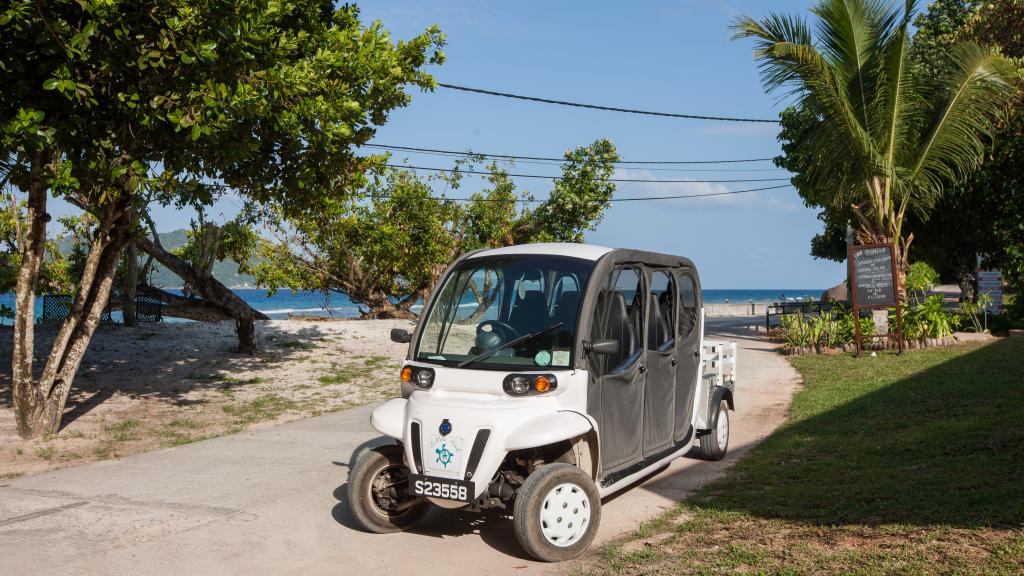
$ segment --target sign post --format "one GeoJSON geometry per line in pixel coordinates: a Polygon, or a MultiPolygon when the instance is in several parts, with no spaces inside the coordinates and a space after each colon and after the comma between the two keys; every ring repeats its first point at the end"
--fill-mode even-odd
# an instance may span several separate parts
{"type": "Polygon", "coordinates": [[[895,250],[892,244],[851,245],[848,250],[848,257],[851,293],[858,357],[862,350],[862,336],[859,319],[859,309],[895,308],[897,323],[897,333],[870,337],[874,338],[897,338],[899,354],[903,352],[903,338],[901,309],[899,299],[900,288],[896,268],[895,250]]]}

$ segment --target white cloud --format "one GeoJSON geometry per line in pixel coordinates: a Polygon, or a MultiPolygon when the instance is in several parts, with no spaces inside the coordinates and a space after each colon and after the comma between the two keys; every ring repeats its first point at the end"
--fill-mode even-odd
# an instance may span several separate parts
{"type": "MultiPolygon", "coordinates": [[[[792,188],[784,188],[736,194],[731,194],[727,192],[767,187],[788,184],[784,181],[772,182],[747,182],[727,183],[699,182],[699,180],[716,180],[733,179],[728,173],[691,178],[675,174],[667,175],[657,175],[646,169],[621,169],[616,169],[615,178],[649,180],[695,180],[695,182],[617,182],[616,197],[623,198],[660,198],[668,196],[694,196],[690,198],[652,200],[654,204],[676,208],[727,209],[741,209],[780,212],[791,212],[803,209],[802,205],[779,197],[781,196],[793,196],[792,188]]],[[[737,180],[745,176],[736,176],[737,180]]]]}

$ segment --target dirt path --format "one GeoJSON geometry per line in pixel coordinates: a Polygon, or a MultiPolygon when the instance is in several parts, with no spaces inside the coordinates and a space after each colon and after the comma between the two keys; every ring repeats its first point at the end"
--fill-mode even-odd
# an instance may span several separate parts
{"type": "MultiPolygon", "coordinates": [[[[527,560],[514,539],[511,523],[496,514],[434,512],[415,533],[376,536],[356,530],[345,502],[347,466],[353,453],[377,436],[368,425],[368,406],[264,429],[0,483],[0,549],[4,550],[4,571],[13,574],[303,574],[512,574],[566,572],[572,565],[543,565],[527,560]]],[[[788,401],[799,382],[794,370],[763,341],[731,321],[709,321],[709,334],[743,334],[732,449],[725,462],[711,463],[685,458],[644,484],[605,502],[599,540],[604,543],[626,532],[710,480],[783,421],[788,401]]]]}

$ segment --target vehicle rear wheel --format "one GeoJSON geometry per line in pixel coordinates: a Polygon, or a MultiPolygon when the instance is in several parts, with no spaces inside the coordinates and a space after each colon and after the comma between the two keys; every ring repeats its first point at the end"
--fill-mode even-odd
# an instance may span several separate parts
{"type": "Polygon", "coordinates": [[[706,460],[716,461],[724,458],[728,447],[730,430],[729,410],[728,403],[723,400],[719,404],[711,422],[712,426],[710,431],[706,434],[700,437],[700,445],[701,457],[706,460]]]}
{"type": "Polygon", "coordinates": [[[405,465],[401,446],[389,445],[366,450],[360,454],[350,468],[348,487],[349,506],[357,522],[367,530],[376,533],[390,533],[409,529],[427,513],[429,502],[424,498],[410,494],[408,487],[409,470],[405,465]]]}
{"type": "Polygon", "coordinates": [[[598,490],[591,478],[576,466],[564,463],[554,463],[541,466],[528,476],[516,495],[513,517],[516,535],[519,542],[530,555],[540,560],[550,562],[564,561],[578,557],[588,548],[595,536],[600,523],[601,507],[598,490]]]}

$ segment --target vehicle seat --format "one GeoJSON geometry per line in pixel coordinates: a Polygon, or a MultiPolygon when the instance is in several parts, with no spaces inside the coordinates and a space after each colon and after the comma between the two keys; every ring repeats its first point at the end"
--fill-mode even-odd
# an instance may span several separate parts
{"type": "Polygon", "coordinates": [[[656,349],[666,342],[671,339],[669,323],[665,317],[661,303],[656,295],[651,294],[649,298],[650,312],[650,320],[648,328],[648,347],[651,349],[656,349]]]}
{"type": "Polygon", "coordinates": [[[521,336],[530,333],[546,326],[547,316],[545,297],[542,292],[534,290],[526,292],[524,299],[515,302],[510,313],[509,325],[513,327],[521,336]]]}
{"type": "Polygon", "coordinates": [[[624,296],[619,293],[613,293],[608,313],[608,321],[606,333],[606,337],[620,342],[619,354],[609,355],[608,365],[614,368],[622,364],[625,360],[633,355],[637,347],[637,337],[632,319],[626,305],[624,296]]]}
{"type": "Polygon", "coordinates": [[[574,291],[572,292],[566,292],[562,294],[557,303],[552,315],[552,323],[563,322],[563,328],[571,330],[575,324],[580,298],[579,292],[574,291]]]}

